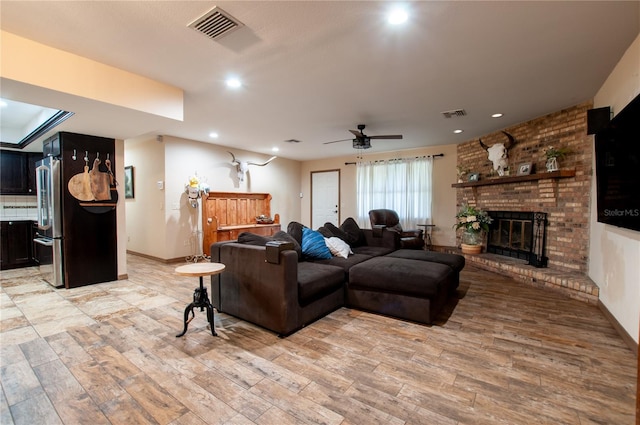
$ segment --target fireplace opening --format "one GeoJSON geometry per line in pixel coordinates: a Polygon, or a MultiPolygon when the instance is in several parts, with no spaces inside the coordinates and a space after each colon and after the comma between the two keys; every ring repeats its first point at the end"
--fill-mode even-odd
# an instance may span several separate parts
{"type": "Polygon", "coordinates": [[[487,243],[487,252],[519,259],[527,260],[528,264],[538,267],[546,267],[548,259],[545,255],[546,235],[546,213],[536,212],[489,211],[489,216],[494,220],[490,225],[487,243]]]}

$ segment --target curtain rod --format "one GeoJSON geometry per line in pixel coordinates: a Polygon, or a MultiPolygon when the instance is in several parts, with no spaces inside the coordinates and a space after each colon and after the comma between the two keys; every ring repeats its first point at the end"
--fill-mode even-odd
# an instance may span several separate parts
{"type": "MultiPolygon", "coordinates": [[[[421,156],[415,157],[415,159],[422,158],[426,158],[431,157],[435,158],[438,157],[442,157],[445,155],[441,153],[440,154],[428,155],[420,157],[421,156]]],[[[396,158],[388,160],[389,161],[399,160],[402,159],[414,159],[412,158],[396,158]]],[[[356,162],[346,162],[343,164],[348,165],[354,165],[358,163],[356,162]]],[[[377,160],[373,162],[377,162],[382,161],[387,161],[387,160],[377,160]]]]}

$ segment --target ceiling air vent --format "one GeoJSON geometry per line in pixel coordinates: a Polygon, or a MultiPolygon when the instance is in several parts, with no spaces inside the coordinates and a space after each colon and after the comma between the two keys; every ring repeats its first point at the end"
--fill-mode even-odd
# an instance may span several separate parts
{"type": "Polygon", "coordinates": [[[226,35],[244,26],[242,23],[223,10],[216,6],[207,12],[202,16],[196,19],[187,26],[202,33],[212,39],[217,39],[226,35]]]}
{"type": "Polygon", "coordinates": [[[442,114],[445,118],[449,118],[466,116],[467,115],[465,110],[463,109],[457,109],[455,110],[446,111],[442,112],[442,114]]]}

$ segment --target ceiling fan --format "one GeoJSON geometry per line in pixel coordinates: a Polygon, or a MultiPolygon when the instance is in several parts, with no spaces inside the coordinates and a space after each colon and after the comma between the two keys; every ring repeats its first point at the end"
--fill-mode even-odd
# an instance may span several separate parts
{"type": "Polygon", "coordinates": [[[369,142],[373,139],[403,139],[403,135],[386,135],[368,136],[363,133],[365,126],[364,124],[357,125],[358,131],[354,130],[348,130],[356,137],[352,139],[345,139],[328,142],[323,143],[328,144],[352,140],[354,149],[367,149],[371,148],[371,143],[369,142]]]}

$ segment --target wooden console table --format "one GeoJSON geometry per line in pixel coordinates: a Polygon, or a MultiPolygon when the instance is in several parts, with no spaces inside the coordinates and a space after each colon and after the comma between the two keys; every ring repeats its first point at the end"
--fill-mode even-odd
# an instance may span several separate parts
{"type": "Polygon", "coordinates": [[[202,221],[203,235],[203,251],[208,257],[210,253],[210,245],[215,242],[233,240],[237,239],[238,235],[243,232],[248,232],[266,236],[270,236],[281,230],[278,213],[273,218],[273,223],[267,224],[257,224],[256,219],[259,215],[271,216],[270,202],[272,198],[269,193],[245,193],[209,192],[203,199],[202,221]]]}

